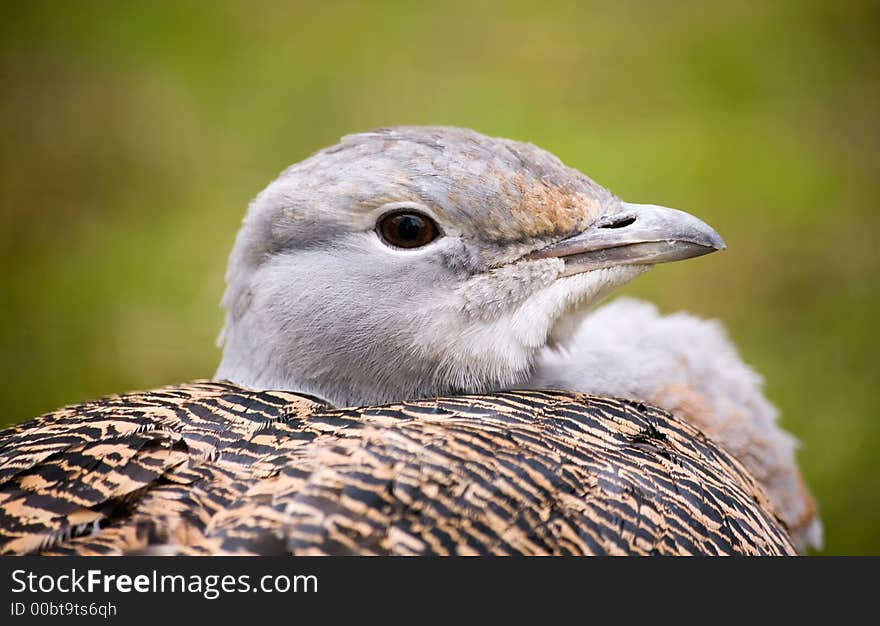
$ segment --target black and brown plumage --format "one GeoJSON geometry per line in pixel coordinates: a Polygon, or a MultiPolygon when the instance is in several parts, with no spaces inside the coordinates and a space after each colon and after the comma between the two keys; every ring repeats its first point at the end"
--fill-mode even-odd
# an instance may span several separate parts
{"type": "Polygon", "coordinates": [[[793,555],[793,546],[762,491],[741,464],[691,426],[661,411],[635,402],[568,393],[519,391],[406,402],[373,408],[335,409],[320,401],[293,393],[249,391],[231,384],[204,381],[142,393],[127,394],[58,410],[4,433],[0,453],[0,549],[4,554],[126,554],[160,546],[184,554],[373,554],[434,555],[463,554],[716,554],[793,555]]]}
{"type": "Polygon", "coordinates": [[[216,380],[110,397],[55,411],[0,433],[0,553],[12,554],[789,554],[818,540],[818,519],[793,458],[793,440],[777,426],[759,383],[716,327],[690,317],[683,323],[625,302],[588,313],[606,294],[658,263],[695,257],[724,247],[717,233],[690,214],[652,205],[628,204],[537,147],[452,128],[404,127],[351,136],[287,170],[253,201],[233,249],[227,274],[224,352],[216,380]]]}

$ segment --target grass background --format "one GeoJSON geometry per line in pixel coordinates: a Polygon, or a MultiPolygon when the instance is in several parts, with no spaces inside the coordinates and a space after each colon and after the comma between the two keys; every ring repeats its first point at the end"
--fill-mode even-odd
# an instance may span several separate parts
{"type": "Polygon", "coordinates": [[[85,1],[2,3],[0,20],[0,426],[61,406],[103,394],[211,376],[217,362],[225,258],[247,203],[278,171],[347,133],[401,122],[451,124],[537,143],[631,201],[664,204],[692,211],[716,227],[730,245],[726,253],[658,269],[624,289],[670,310],[683,309],[724,320],[746,360],[766,376],[768,394],[782,411],[783,424],[803,442],[800,461],[825,517],[827,554],[880,554],[880,421],[878,413],[878,192],[880,132],[880,4],[865,2],[686,2],[531,3],[85,1]]]}

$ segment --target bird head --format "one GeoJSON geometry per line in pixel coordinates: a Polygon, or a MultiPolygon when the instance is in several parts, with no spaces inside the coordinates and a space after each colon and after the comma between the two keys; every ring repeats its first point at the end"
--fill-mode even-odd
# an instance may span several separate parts
{"type": "Polygon", "coordinates": [[[396,127],[349,136],[286,170],[252,201],[230,256],[223,304],[228,314],[223,334],[224,354],[216,376],[253,388],[289,389],[317,395],[338,406],[370,404],[453,393],[490,391],[521,384],[530,373],[540,349],[564,343],[585,312],[618,287],[656,264],[699,256],[725,247],[716,231],[692,215],[665,207],[627,203],[551,154],[530,144],[488,137],[466,129],[435,127],[396,127]]]}

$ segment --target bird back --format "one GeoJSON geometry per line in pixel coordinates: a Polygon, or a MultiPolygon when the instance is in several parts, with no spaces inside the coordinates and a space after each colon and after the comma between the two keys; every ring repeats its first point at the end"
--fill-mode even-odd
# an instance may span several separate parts
{"type": "Polygon", "coordinates": [[[556,391],[516,391],[403,402],[380,407],[334,408],[315,398],[287,392],[250,390],[223,382],[201,381],[156,390],[115,396],[61,409],[0,432],[0,554],[333,554],[338,555],[565,554],[795,554],[786,529],[775,516],[762,490],[739,462],[689,424],[661,410],[632,401],[556,391]]]}

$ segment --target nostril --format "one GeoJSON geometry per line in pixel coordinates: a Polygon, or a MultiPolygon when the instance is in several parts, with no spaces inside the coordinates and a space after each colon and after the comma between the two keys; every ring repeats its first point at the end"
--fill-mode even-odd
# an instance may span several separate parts
{"type": "Polygon", "coordinates": [[[621,216],[606,224],[600,225],[599,228],[606,229],[615,229],[622,228],[628,226],[632,224],[636,221],[636,218],[632,216],[621,216]]]}

